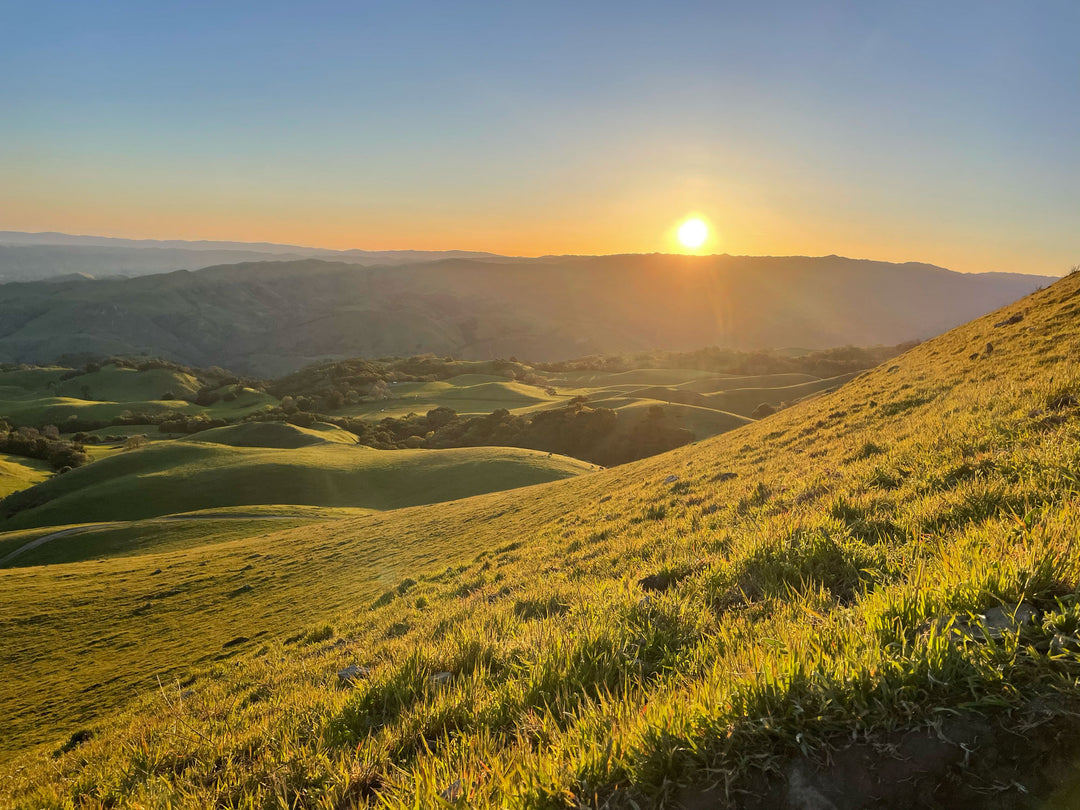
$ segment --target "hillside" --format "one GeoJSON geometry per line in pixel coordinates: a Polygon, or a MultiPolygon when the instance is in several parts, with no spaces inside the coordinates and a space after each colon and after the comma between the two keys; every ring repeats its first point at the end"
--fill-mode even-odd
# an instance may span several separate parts
{"type": "Polygon", "coordinates": [[[517,356],[538,360],[653,349],[686,349],[709,345],[737,348],[890,344],[926,338],[1018,298],[1052,279],[1008,274],[959,274],[928,265],[883,263],[840,258],[691,256],[657,254],[524,260],[454,259],[416,264],[370,267],[316,260],[246,263],[119,280],[0,284],[0,361],[45,362],[67,354],[150,355],[198,366],[221,366],[239,373],[276,376],[321,358],[407,356],[426,352],[472,359],[517,356]]]}
{"type": "Polygon", "coordinates": [[[266,504],[289,504],[377,509],[390,509],[456,499],[481,493],[555,480],[591,470],[592,465],[569,458],[517,448],[468,448],[432,451],[412,450],[385,451],[341,443],[349,434],[330,427],[322,437],[314,430],[302,430],[283,424],[233,426],[208,431],[197,440],[162,442],[107,457],[12,495],[1,503],[0,531],[100,521],[134,520],[201,509],[266,504]]]}
{"type": "Polygon", "coordinates": [[[1065,807],[1080,748],[1072,718],[1080,702],[1080,554],[1073,540],[1080,529],[1080,277],[1078,273],[1008,308],[919,346],[839,389],[710,440],[595,475],[525,490],[293,529],[273,537],[274,559],[244,576],[239,565],[259,547],[248,540],[121,565],[77,563],[0,574],[5,636],[18,654],[3,678],[14,690],[80,647],[89,604],[115,587],[113,639],[152,618],[224,642],[230,633],[250,642],[277,612],[296,605],[294,636],[261,635],[252,654],[214,663],[136,700],[125,714],[104,720],[91,711],[64,718],[48,699],[19,712],[21,740],[34,716],[57,723],[49,745],[16,761],[0,784],[8,799],[30,805],[83,801],[128,804],[578,808],[583,807],[1065,807]],[[211,612],[184,614],[227,571],[231,585],[254,573],[264,584],[242,599],[213,599],[211,612]],[[153,600],[147,613],[124,620],[124,610],[155,592],[176,592],[179,604],[153,600]],[[16,619],[61,580],[46,615],[32,624],[16,619]],[[377,547],[382,594],[369,575],[377,547]],[[423,537],[424,559],[411,555],[423,537]]]}

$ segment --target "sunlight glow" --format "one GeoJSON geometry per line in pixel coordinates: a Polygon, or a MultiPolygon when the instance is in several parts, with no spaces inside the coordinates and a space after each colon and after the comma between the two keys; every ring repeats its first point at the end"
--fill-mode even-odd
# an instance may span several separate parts
{"type": "Polygon", "coordinates": [[[687,220],[678,227],[678,240],[683,246],[693,249],[699,248],[706,240],[708,236],[708,226],[700,219],[695,218],[687,220]]]}

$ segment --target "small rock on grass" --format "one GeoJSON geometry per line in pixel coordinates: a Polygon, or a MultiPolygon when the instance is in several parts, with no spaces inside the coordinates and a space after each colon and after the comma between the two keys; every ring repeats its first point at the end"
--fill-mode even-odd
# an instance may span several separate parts
{"type": "Polygon", "coordinates": [[[1017,313],[1006,319],[998,322],[994,324],[994,328],[998,328],[1018,323],[1024,319],[1023,314],[1017,313]]]}
{"type": "Polygon", "coordinates": [[[464,793],[463,785],[460,779],[455,781],[442,790],[439,795],[445,801],[450,802],[454,802],[461,798],[464,793]]]}
{"type": "Polygon", "coordinates": [[[345,684],[351,684],[357,681],[368,677],[369,673],[369,668],[358,665],[351,665],[337,672],[338,680],[345,684]]]}
{"type": "Polygon", "coordinates": [[[444,671],[436,673],[432,676],[432,681],[437,684],[443,684],[447,683],[453,678],[453,673],[444,671]]]}
{"type": "MultiPolygon", "coordinates": [[[[971,621],[956,619],[949,632],[953,636],[980,641],[1000,639],[1006,631],[1017,631],[1021,627],[1031,623],[1038,618],[1038,610],[1028,603],[1020,603],[1016,605],[996,606],[988,609],[971,621]]],[[[949,621],[949,617],[944,617],[939,621],[942,627],[949,621]]]]}

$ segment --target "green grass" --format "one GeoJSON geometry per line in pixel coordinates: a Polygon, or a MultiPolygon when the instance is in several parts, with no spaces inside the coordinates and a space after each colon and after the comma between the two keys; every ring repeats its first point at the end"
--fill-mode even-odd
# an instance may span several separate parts
{"type": "Polygon", "coordinates": [[[54,472],[49,462],[4,453],[0,453],[0,499],[15,492],[23,490],[48,479],[54,472]]]}
{"type": "Polygon", "coordinates": [[[318,423],[306,428],[280,422],[251,422],[206,430],[193,435],[190,440],[239,447],[257,447],[283,449],[306,447],[328,443],[356,445],[356,436],[333,425],[322,423],[318,423]]]}
{"type": "Polygon", "coordinates": [[[671,426],[686,428],[692,432],[696,439],[705,439],[748,424],[751,420],[745,417],[723,411],[689,405],[660,403],[654,400],[634,400],[626,404],[612,405],[620,414],[637,420],[645,418],[650,408],[656,405],[662,405],[665,413],[665,423],[671,426]]]}
{"type": "Polygon", "coordinates": [[[0,417],[15,425],[40,426],[53,423],[63,430],[71,418],[86,421],[109,421],[131,413],[161,414],[175,411],[190,415],[205,413],[214,418],[237,419],[277,403],[275,397],[244,388],[232,402],[221,400],[210,406],[201,406],[181,398],[194,396],[199,387],[197,380],[189,374],[163,369],[141,371],[107,365],[99,371],[80,375],[66,380],[61,379],[69,370],[48,368],[0,372],[0,417]],[[177,398],[167,400],[162,397],[170,393],[177,398]]]}
{"type": "Polygon", "coordinates": [[[466,448],[446,450],[405,450],[385,451],[328,441],[309,446],[287,449],[231,446],[202,441],[175,440],[117,453],[52,479],[3,503],[10,517],[0,523],[0,530],[103,521],[134,520],[206,508],[279,503],[388,509],[455,499],[475,494],[555,480],[592,470],[592,465],[569,458],[516,448],[466,448]]]}
{"type": "Polygon", "coordinates": [[[839,387],[854,378],[856,374],[852,373],[822,380],[816,380],[786,386],[764,387],[744,387],[728,389],[704,396],[708,406],[749,417],[758,405],[766,403],[775,407],[785,403],[792,403],[818,393],[839,387]]]}
{"type": "Polygon", "coordinates": [[[193,398],[202,386],[196,378],[189,374],[168,369],[153,369],[142,371],[109,365],[95,372],[83,374],[60,383],[55,387],[59,396],[117,402],[136,402],[161,400],[169,392],[176,398],[193,398]]]}
{"type": "Polygon", "coordinates": [[[364,402],[354,406],[348,406],[334,413],[341,416],[359,416],[376,420],[388,417],[402,417],[412,413],[423,414],[436,407],[449,407],[463,415],[482,415],[503,408],[519,413],[541,408],[562,406],[573,394],[563,393],[553,396],[545,393],[543,388],[527,385],[488,375],[465,374],[442,381],[424,383],[400,382],[389,386],[391,398],[387,400],[364,402]]]}
{"type": "MultiPolygon", "coordinates": [[[[0,629],[12,652],[0,684],[9,746],[42,742],[7,767],[0,794],[21,805],[565,808],[676,807],[701,790],[709,806],[720,806],[727,790],[754,789],[857,739],[885,743],[894,729],[937,727],[949,717],[997,717],[1036,738],[1041,719],[1073,710],[1080,695],[1080,390],[1079,275],[932,341],[837,390],[712,439],[612,470],[535,487],[154,554],[0,571],[0,629]],[[993,636],[971,628],[988,609],[1022,603],[1036,610],[1036,619],[993,636]],[[176,676],[117,710],[134,685],[152,683],[156,672],[176,676]],[[335,673],[351,664],[367,667],[366,676],[344,685],[335,673]],[[1015,312],[1027,313],[1020,324],[997,330],[992,324],[1015,312]],[[992,339],[992,356],[969,359],[992,339]]],[[[1001,801],[1017,796],[1015,784],[1001,783],[1001,801]]]]}
{"type": "Polygon", "coordinates": [[[312,522],[371,514],[368,510],[345,508],[307,507],[269,504],[258,507],[210,510],[137,521],[88,524],[81,526],[52,526],[47,529],[26,530],[0,534],[0,567],[29,567],[171,551],[273,532],[312,522]],[[54,532],[61,535],[43,544],[22,552],[5,562],[4,558],[31,540],[51,536],[54,532]]]}

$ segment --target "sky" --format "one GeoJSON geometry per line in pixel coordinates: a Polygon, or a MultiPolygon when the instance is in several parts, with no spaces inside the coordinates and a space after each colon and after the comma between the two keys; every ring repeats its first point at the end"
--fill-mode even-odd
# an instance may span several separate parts
{"type": "Polygon", "coordinates": [[[0,19],[0,230],[50,231],[136,238],[265,241],[336,248],[484,250],[515,255],[671,252],[678,223],[696,215],[711,225],[703,252],[748,255],[839,255],[895,261],[924,261],[958,270],[1061,274],[1080,261],[1080,7],[1076,0],[845,2],[587,2],[408,2],[35,2],[0,0],[0,19]]]}

